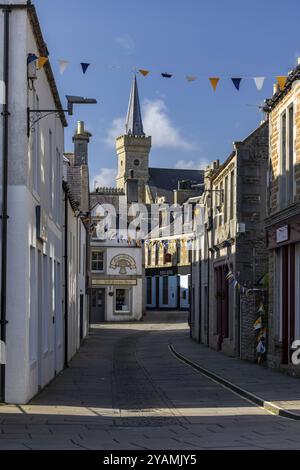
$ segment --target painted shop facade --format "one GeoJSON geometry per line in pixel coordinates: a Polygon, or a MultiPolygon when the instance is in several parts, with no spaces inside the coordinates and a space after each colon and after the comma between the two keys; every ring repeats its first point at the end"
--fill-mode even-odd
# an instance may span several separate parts
{"type": "MultiPolygon", "coordinates": [[[[109,200],[109,194],[103,194],[99,191],[90,195],[93,206],[91,214],[90,268],[90,294],[91,298],[90,313],[90,324],[118,321],[139,321],[145,312],[143,296],[144,288],[144,275],[143,252],[141,243],[129,240],[126,235],[122,236],[118,231],[113,233],[101,231],[101,222],[104,216],[105,210],[103,206],[103,200],[109,200]]],[[[122,197],[119,191],[111,189],[111,198],[122,197]]]]}

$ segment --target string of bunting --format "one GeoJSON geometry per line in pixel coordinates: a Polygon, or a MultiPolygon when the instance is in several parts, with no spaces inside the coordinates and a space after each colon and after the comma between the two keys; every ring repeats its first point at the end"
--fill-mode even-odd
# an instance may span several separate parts
{"type": "MultiPolygon", "coordinates": [[[[265,76],[255,76],[251,77],[229,77],[234,87],[238,91],[240,91],[242,81],[247,80],[253,81],[257,90],[261,92],[267,77],[265,76]]],[[[185,79],[189,84],[201,79],[208,79],[213,90],[215,92],[220,82],[220,81],[225,79],[225,77],[215,76],[205,77],[192,74],[186,74],[185,79]]],[[[48,60],[48,57],[38,57],[33,52],[28,55],[27,61],[28,65],[34,61],[38,61],[38,69],[42,69],[48,60]]],[[[66,59],[59,59],[58,62],[60,74],[63,75],[72,62],[66,59]]],[[[140,74],[144,77],[157,72],[143,68],[133,67],[133,71],[140,74]]],[[[283,90],[287,80],[287,75],[278,76],[275,77],[280,89],[283,90]]],[[[80,66],[83,74],[85,75],[92,64],[87,62],[80,62],[80,66]]],[[[171,79],[177,76],[173,73],[165,71],[166,72],[158,72],[163,79],[171,79]]],[[[109,68],[115,70],[125,69],[125,67],[114,65],[110,65],[109,68]]]]}

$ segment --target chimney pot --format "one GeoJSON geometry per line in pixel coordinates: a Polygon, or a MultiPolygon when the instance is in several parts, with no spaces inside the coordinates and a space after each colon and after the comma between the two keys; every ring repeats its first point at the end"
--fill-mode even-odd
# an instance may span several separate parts
{"type": "Polygon", "coordinates": [[[276,94],[278,92],[279,88],[278,82],[277,84],[276,82],[273,86],[273,94],[276,94]]]}
{"type": "Polygon", "coordinates": [[[78,121],[77,134],[84,134],[85,130],[84,129],[84,122],[82,121],[78,121]]]}

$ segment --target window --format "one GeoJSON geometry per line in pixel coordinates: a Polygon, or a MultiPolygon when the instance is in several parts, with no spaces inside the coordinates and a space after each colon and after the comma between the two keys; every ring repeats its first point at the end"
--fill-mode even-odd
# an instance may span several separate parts
{"type": "Polygon", "coordinates": [[[294,198],[294,110],[292,104],[281,116],[281,122],[280,126],[281,136],[280,174],[279,197],[279,201],[280,207],[284,207],[288,204],[292,203],[294,198]]]}
{"type": "Polygon", "coordinates": [[[288,139],[289,143],[289,147],[288,168],[288,193],[287,197],[288,203],[292,203],[294,198],[294,114],[293,105],[289,107],[289,135],[288,139]]]}
{"type": "Polygon", "coordinates": [[[148,266],[151,266],[152,262],[152,249],[150,245],[148,245],[148,266]]]}
{"type": "Polygon", "coordinates": [[[179,241],[177,241],[176,251],[177,259],[177,264],[180,264],[181,262],[181,242],[179,241]]]}
{"type": "Polygon", "coordinates": [[[152,304],[152,277],[147,277],[147,304],[150,305],[152,304]]]}
{"type": "Polygon", "coordinates": [[[130,312],[129,289],[116,289],[115,302],[115,311],[118,312],[126,312],[126,313],[130,312]]]}
{"type": "Polygon", "coordinates": [[[228,215],[228,181],[228,177],[227,175],[225,179],[224,196],[224,223],[227,223],[228,215]]]}
{"type": "Polygon", "coordinates": [[[235,183],[235,175],[233,170],[231,173],[230,196],[230,220],[233,220],[234,216],[234,201],[235,183]]]}
{"type": "Polygon", "coordinates": [[[159,263],[160,248],[159,244],[156,244],[155,247],[155,263],[158,267],[159,263]]]}
{"type": "Polygon", "coordinates": [[[103,272],[104,270],[104,253],[100,251],[96,251],[92,252],[92,271],[97,272],[103,272]]]}
{"type": "Polygon", "coordinates": [[[224,217],[223,196],[223,182],[221,182],[220,187],[219,194],[218,192],[219,199],[218,197],[219,201],[220,212],[219,217],[219,226],[223,225],[224,221],[224,217]]]}
{"type": "Polygon", "coordinates": [[[50,186],[49,190],[50,194],[50,209],[52,210],[54,207],[54,190],[53,192],[54,174],[53,155],[53,139],[52,132],[53,131],[49,130],[49,176],[50,186]]]}
{"type": "Polygon", "coordinates": [[[168,305],[168,291],[169,283],[168,276],[164,276],[163,279],[163,303],[164,305],[168,305]]]}

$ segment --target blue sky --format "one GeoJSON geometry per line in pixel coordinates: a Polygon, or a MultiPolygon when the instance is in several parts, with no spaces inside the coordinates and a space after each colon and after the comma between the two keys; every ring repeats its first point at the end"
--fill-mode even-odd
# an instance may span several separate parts
{"type": "Polygon", "coordinates": [[[271,94],[276,75],[286,75],[295,65],[300,52],[299,28],[300,0],[176,0],[62,0],[35,0],[36,5],[61,97],[71,94],[98,98],[98,106],[77,107],[66,133],[66,150],[72,150],[72,136],[77,120],[84,120],[88,129],[93,133],[90,149],[90,164],[91,180],[95,178],[100,185],[112,183],[117,161],[114,145],[114,135],[122,129],[127,109],[133,68],[146,68],[153,72],[147,77],[137,76],[146,130],[150,130],[153,137],[153,146],[149,163],[154,167],[199,167],[214,159],[225,160],[232,148],[232,142],[246,137],[260,122],[262,116],[257,106],[271,94]],[[244,80],[238,93],[229,78],[240,77],[267,76],[262,92],[258,92],[252,80],[244,80]],[[68,59],[71,63],[64,75],[59,74],[58,59],[68,59]],[[215,94],[206,77],[220,76],[221,80],[215,94]],[[92,64],[85,76],[81,73],[80,62],[88,62],[92,64]],[[186,74],[203,77],[192,83],[185,81],[186,74]],[[168,71],[174,74],[173,79],[163,79],[159,73],[168,71]]]}

